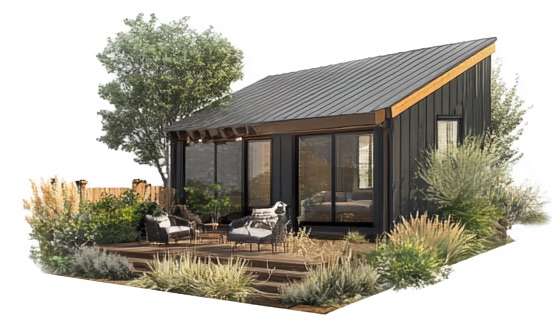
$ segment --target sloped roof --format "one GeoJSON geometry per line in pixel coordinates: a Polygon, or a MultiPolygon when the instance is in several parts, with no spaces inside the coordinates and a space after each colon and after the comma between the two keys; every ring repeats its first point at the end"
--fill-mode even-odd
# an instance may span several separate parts
{"type": "Polygon", "coordinates": [[[234,93],[230,104],[224,108],[201,111],[169,127],[167,131],[185,131],[202,130],[265,124],[281,121],[289,121],[345,115],[364,114],[391,107],[456,67],[496,41],[496,37],[491,37],[385,55],[266,77],[234,93]]]}

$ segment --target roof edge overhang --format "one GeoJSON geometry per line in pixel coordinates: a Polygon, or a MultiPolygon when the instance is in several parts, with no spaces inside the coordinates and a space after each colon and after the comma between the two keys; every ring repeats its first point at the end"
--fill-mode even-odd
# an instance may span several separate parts
{"type": "Polygon", "coordinates": [[[232,140],[244,137],[254,137],[269,136],[279,134],[294,134],[362,129],[366,129],[381,123],[385,120],[385,113],[383,109],[375,112],[346,115],[341,115],[313,118],[289,120],[246,125],[202,129],[180,130],[173,130],[168,132],[170,137],[175,140],[181,140],[186,142],[211,141],[219,141],[232,140]]]}
{"type": "Polygon", "coordinates": [[[450,70],[444,73],[423,87],[419,89],[392,106],[391,109],[391,117],[394,117],[400,114],[412,106],[449,82],[470,68],[494,53],[495,51],[495,42],[494,42],[450,70]]]}

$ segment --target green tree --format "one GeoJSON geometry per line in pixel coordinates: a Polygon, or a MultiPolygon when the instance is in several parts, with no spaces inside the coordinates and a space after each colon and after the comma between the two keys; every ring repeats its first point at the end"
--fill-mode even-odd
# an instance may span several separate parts
{"type": "Polygon", "coordinates": [[[97,139],[104,143],[111,149],[132,152],[136,155],[135,162],[156,167],[164,183],[167,181],[168,141],[165,130],[169,125],[188,116],[195,111],[206,108],[223,106],[230,98],[230,84],[242,78],[242,65],[243,53],[231,45],[229,41],[211,27],[200,33],[188,26],[189,16],[166,24],[158,24],[158,19],[153,13],[147,22],[143,14],[139,14],[136,19],[125,19],[124,23],[130,28],[127,32],[119,32],[114,39],[108,38],[107,46],[97,57],[109,74],[114,74],[114,79],[108,83],[99,85],[98,95],[114,106],[115,110],[101,110],[97,113],[102,117],[102,130],[106,133],[97,139]]]}
{"type": "Polygon", "coordinates": [[[516,76],[514,84],[509,87],[501,76],[502,61],[498,59],[492,70],[491,89],[491,102],[492,106],[491,129],[498,148],[499,158],[499,163],[513,164],[519,160],[522,156],[518,149],[513,147],[513,143],[519,139],[523,132],[524,127],[523,122],[524,114],[532,107],[524,108],[524,102],[517,93],[519,81],[519,75],[516,76]]]}

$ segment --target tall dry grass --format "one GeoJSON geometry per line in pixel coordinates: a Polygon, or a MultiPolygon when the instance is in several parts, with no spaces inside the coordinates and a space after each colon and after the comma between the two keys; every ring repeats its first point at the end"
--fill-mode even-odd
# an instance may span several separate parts
{"type": "Polygon", "coordinates": [[[310,230],[302,227],[297,234],[291,233],[287,234],[286,239],[286,243],[290,252],[295,255],[302,257],[308,262],[334,262],[347,255],[351,255],[350,243],[345,240],[323,240],[315,239],[310,237],[310,230]]]}
{"type": "Polygon", "coordinates": [[[428,248],[437,250],[440,257],[444,259],[446,264],[452,264],[474,255],[480,251],[480,247],[477,242],[475,235],[465,231],[465,225],[458,222],[454,222],[450,217],[444,220],[439,219],[438,215],[429,218],[427,213],[420,215],[417,212],[416,216],[411,214],[409,219],[402,217],[400,222],[397,222],[391,232],[387,234],[387,240],[392,243],[399,243],[414,240],[419,243],[428,248]]]}
{"type": "Polygon", "coordinates": [[[56,178],[48,179],[41,178],[40,184],[37,184],[34,180],[30,180],[32,192],[30,199],[23,199],[24,209],[31,211],[31,215],[26,216],[26,221],[31,224],[41,219],[51,219],[57,216],[70,216],[79,212],[79,208],[80,200],[76,185],[56,178]]]}
{"type": "Polygon", "coordinates": [[[149,263],[150,270],[141,277],[130,282],[131,286],[186,294],[217,299],[245,302],[249,296],[256,292],[252,285],[255,279],[254,275],[247,272],[247,261],[239,258],[229,260],[225,263],[221,262],[219,258],[205,260],[190,253],[177,255],[166,254],[161,260],[157,257],[149,263]]]}

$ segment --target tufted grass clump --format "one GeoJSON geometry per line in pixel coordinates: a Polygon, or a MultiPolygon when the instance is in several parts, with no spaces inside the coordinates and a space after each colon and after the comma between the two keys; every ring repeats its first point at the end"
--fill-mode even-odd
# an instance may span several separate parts
{"type": "Polygon", "coordinates": [[[449,217],[443,221],[437,216],[429,217],[427,213],[421,215],[417,214],[413,217],[412,213],[409,218],[402,217],[400,222],[395,223],[393,230],[387,236],[390,244],[399,244],[405,241],[414,240],[428,249],[432,249],[437,251],[439,257],[444,260],[444,264],[453,264],[467,258],[480,252],[480,247],[477,242],[475,234],[469,233],[465,230],[464,224],[454,221],[449,217]]]}
{"type": "Polygon", "coordinates": [[[340,258],[351,253],[351,247],[349,242],[345,240],[321,240],[310,237],[310,229],[302,228],[296,233],[288,233],[285,238],[288,249],[292,254],[302,257],[308,262],[335,262],[340,258]]]}
{"type": "Polygon", "coordinates": [[[255,276],[247,272],[247,261],[239,258],[231,259],[224,263],[217,258],[213,260],[210,256],[206,261],[189,253],[178,255],[166,255],[161,259],[157,257],[149,263],[150,270],[141,277],[130,282],[129,286],[172,292],[216,299],[244,302],[256,291],[252,286],[255,276]]]}
{"type": "Polygon", "coordinates": [[[130,280],[133,276],[132,265],[128,258],[114,253],[109,253],[104,250],[89,246],[84,246],[74,252],[76,253],[70,258],[69,271],[68,269],[69,274],[83,278],[90,279],[130,280]]]}
{"type": "Polygon", "coordinates": [[[345,236],[344,238],[347,242],[355,244],[361,244],[366,243],[368,242],[364,235],[357,231],[349,231],[345,236]]]}
{"type": "Polygon", "coordinates": [[[376,269],[369,264],[363,263],[342,258],[341,260],[321,264],[310,269],[305,278],[301,280],[288,283],[280,288],[280,293],[282,302],[287,305],[299,305],[328,306],[344,304],[360,298],[372,295],[378,293],[381,289],[378,283],[379,275],[376,269]]]}
{"type": "Polygon", "coordinates": [[[419,288],[439,282],[447,278],[451,270],[450,266],[444,264],[444,260],[438,253],[437,249],[431,249],[425,246],[412,237],[407,240],[396,242],[381,243],[377,245],[375,260],[377,270],[380,275],[388,285],[392,285],[394,290],[404,289],[410,287],[419,288]]]}

